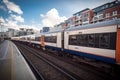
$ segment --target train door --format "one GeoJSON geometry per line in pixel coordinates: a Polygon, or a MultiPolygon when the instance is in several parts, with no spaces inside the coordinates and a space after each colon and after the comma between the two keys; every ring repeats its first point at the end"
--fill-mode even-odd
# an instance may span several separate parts
{"type": "Polygon", "coordinates": [[[61,34],[61,41],[62,51],[64,48],[64,30],[61,34]]]}
{"type": "Polygon", "coordinates": [[[120,65],[120,27],[117,32],[117,56],[116,54],[117,63],[119,63],[120,65]]]}
{"type": "Polygon", "coordinates": [[[44,39],[44,35],[42,35],[41,38],[41,46],[44,47],[45,47],[44,39]]]}

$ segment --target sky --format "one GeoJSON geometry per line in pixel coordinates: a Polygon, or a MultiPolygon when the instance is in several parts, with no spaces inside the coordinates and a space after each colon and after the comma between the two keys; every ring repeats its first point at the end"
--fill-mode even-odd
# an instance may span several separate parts
{"type": "Polygon", "coordinates": [[[75,13],[86,8],[88,8],[92,9],[105,3],[110,2],[115,0],[0,0],[0,20],[2,26],[3,24],[5,28],[11,28],[18,29],[22,27],[27,28],[32,28],[38,30],[43,29],[41,28],[46,26],[50,27],[53,27],[55,25],[61,23],[59,22],[64,22],[64,20],[66,20],[70,17],[75,13]]]}

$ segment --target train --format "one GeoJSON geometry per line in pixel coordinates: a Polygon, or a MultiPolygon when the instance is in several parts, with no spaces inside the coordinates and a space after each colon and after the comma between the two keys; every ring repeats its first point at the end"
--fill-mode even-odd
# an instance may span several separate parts
{"type": "Polygon", "coordinates": [[[69,53],[69,54],[77,56],[84,57],[101,61],[108,63],[115,64],[120,64],[120,19],[113,19],[115,20],[110,20],[96,23],[84,25],[76,27],[72,27],[65,29],[56,30],[48,32],[41,33],[39,34],[29,35],[17,37],[13,37],[11,38],[12,40],[24,42],[26,44],[30,44],[36,46],[45,50],[48,49],[57,50],[55,51],[62,52],[69,53]]]}

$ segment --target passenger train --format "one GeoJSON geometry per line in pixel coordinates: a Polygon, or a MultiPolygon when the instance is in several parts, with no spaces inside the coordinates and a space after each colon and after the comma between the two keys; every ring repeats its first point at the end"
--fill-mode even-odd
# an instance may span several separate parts
{"type": "Polygon", "coordinates": [[[21,41],[27,44],[30,44],[35,46],[40,47],[44,49],[53,49],[59,51],[66,52],[70,54],[84,57],[91,58],[97,60],[103,61],[108,63],[119,64],[120,64],[120,19],[115,19],[117,20],[112,20],[96,23],[74,27],[66,29],[56,30],[57,31],[48,32],[32,35],[23,36],[17,37],[12,37],[12,41],[13,40],[21,41]]]}

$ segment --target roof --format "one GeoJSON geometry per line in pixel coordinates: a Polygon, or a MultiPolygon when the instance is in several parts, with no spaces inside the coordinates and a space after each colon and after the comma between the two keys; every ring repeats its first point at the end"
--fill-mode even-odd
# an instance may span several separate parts
{"type": "Polygon", "coordinates": [[[114,19],[116,20],[111,20],[97,23],[85,25],[80,26],[76,27],[72,27],[65,30],[66,31],[70,31],[84,29],[91,28],[98,27],[111,25],[120,24],[120,19],[114,19]]]}
{"type": "Polygon", "coordinates": [[[35,34],[35,37],[38,37],[44,34],[48,34],[53,33],[62,32],[64,30],[62,29],[58,30],[56,30],[48,32],[44,32],[39,34],[35,34]]]}
{"type": "Polygon", "coordinates": [[[92,9],[94,12],[98,12],[103,10],[108,9],[112,7],[120,5],[120,1],[118,0],[114,0],[116,1],[109,2],[99,6],[92,9]],[[106,8],[106,6],[107,6],[107,7],[106,8]]]}
{"type": "Polygon", "coordinates": [[[73,14],[73,15],[80,14],[85,11],[89,10],[91,9],[87,8],[85,9],[84,9],[80,11],[73,14]]]}
{"type": "Polygon", "coordinates": [[[48,32],[44,32],[41,34],[45,34],[54,33],[61,32],[65,29],[58,29],[60,30],[56,30],[48,32]]]}

